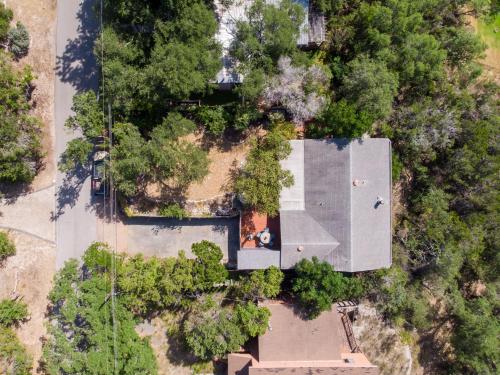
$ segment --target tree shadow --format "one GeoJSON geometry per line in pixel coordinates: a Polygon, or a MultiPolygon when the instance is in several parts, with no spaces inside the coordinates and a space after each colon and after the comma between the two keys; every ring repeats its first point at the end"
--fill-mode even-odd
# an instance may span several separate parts
{"type": "Polygon", "coordinates": [[[52,215],[51,220],[53,221],[58,219],[64,212],[65,206],[74,207],[79,198],[80,192],[86,179],[90,176],[91,172],[90,167],[80,167],[65,175],[62,184],[60,184],[56,193],[56,208],[52,215]]]}
{"type": "Polygon", "coordinates": [[[97,2],[94,0],[82,0],[80,9],[77,15],[79,21],[79,25],[77,30],[78,36],[73,39],[67,40],[65,51],[61,55],[56,57],[56,73],[62,82],[70,83],[77,91],[83,91],[91,89],[97,89],[98,76],[98,72],[96,68],[96,60],[93,51],[94,44],[100,30],[96,13],[95,8],[97,2]]]}

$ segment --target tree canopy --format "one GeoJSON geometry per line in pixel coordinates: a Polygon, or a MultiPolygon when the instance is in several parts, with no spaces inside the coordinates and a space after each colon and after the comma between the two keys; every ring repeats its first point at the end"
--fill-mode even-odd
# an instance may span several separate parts
{"type": "Polygon", "coordinates": [[[312,260],[302,259],[295,267],[296,276],[293,280],[292,291],[297,296],[299,304],[303,307],[306,316],[311,319],[315,318],[320,315],[322,311],[330,311],[333,303],[359,297],[363,294],[363,287],[360,279],[344,277],[340,272],[336,272],[330,264],[326,262],[320,262],[317,257],[313,257],[312,260]]]}

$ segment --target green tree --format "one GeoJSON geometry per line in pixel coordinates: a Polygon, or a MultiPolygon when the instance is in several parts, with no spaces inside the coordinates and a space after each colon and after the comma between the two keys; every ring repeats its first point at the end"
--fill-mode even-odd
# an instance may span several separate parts
{"type": "MultiPolygon", "coordinates": [[[[267,72],[271,71],[281,56],[291,56],[297,53],[297,40],[304,17],[304,13],[302,7],[289,0],[281,1],[278,6],[271,4],[266,4],[264,0],[259,0],[254,2],[247,12],[247,21],[237,21],[236,26],[237,28],[236,35],[230,49],[231,54],[238,60],[248,66],[248,68],[262,68],[267,72]]],[[[256,77],[252,76],[254,83],[256,77]]],[[[253,88],[257,85],[252,84],[253,88]]]]}
{"type": "Polygon", "coordinates": [[[272,266],[265,270],[258,270],[252,271],[249,275],[241,277],[234,288],[237,297],[245,300],[254,301],[261,300],[265,298],[273,298],[278,296],[281,291],[281,285],[284,279],[284,274],[279,268],[272,266]]]}
{"type": "Polygon", "coordinates": [[[93,91],[87,91],[82,93],[76,94],[73,98],[72,110],[75,114],[66,119],[65,126],[74,131],[81,131],[82,136],[71,140],[68,144],[59,161],[58,166],[61,171],[68,172],[87,165],[90,159],[90,155],[94,148],[94,144],[98,138],[105,136],[104,123],[104,117],[101,106],[98,101],[96,95],[93,91]]]}
{"type": "Polygon", "coordinates": [[[248,302],[244,304],[236,304],[235,310],[236,318],[241,326],[243,331],[247,337],[256,337],[264,334],[267,330],[269,324],[269,320],[271,313],[266,307],[259,307],[255,304],[251,302],[248,302]]]}
{"type": "Polygon", "coordinates": [[[16,249],[14,244],[10,238],[9,238],[8,234],[4,232],[0,232],[0,262],[2,262],[7,258],[16,254],[16,249]]]}
{"type": "Polygon", "coordinates": [[[168,181],[169,187],[183,190],[191,183],[196,181],[200,182],[208,173],[209,160],[206,152],[196,145],[190,142],[177,139],[180,136],[186,134],[188,130],[193,128],[191,120],[181,119],[176,116],[177,122],[172,126],[173,117],[167,117],[160,125],[156,126],[150,134],[151,138],[146,147],[146,156],[149,161],[150,169],[147,173],[148,179],[153,182],[158,182],[164,184],[168,181]]]}
{"type": "Polygon", "coordinates": [[[145,189],[147,181],[147,176],[151,169],[150,161],[146,153],[146,142],[142,137],[137,128],[133,124],[116,123],[113,128],[116,143],[115,143],[111,152],[111,157],[113,161],[110,169],[116,189],[126,196],[134,196],[145,189]]]}
{"type": "Polygon", "coordinates": [[[309,128],[308,131],[313,137],[323,137],[327,135],[331,135],[335,137],[346,138],[357,138],[366,133],[370,133],[373,122],[373,118],[364,111],[358,111],[354,105],[349,103],[344,99],[342,99],[338,102],[332,102],[321,115],[319,119],[320,124],[309,128]]]}
{"type": "Polygon", "coordinates": [[[223,283],[228,278],[228,272],[225,267],[221,262],[223,258],[223,254],[219,246],[211,242],[205,240],[192,245],[192,251],[196,256],[194,267],[193,266],[194,282],[197,289],[204,290],[209,290],[213,288],[215,284],[223,283]]]}
{"type": "Polygon", "coordinates": [[[193,93],[205,93],[210,87],[209,82],[214,79],[221,66],[220,56],[221,48],[214,38],[217,26],[214,14],[206,5],[200,2],[195,2],[192,6],[180,9],[178,16],[166,22],[157,22],[155,34],[155,44],[151,54],[150,63],[146,70],[147,80],[150,89],[148,93],[149,97],[157,102],[166,98],[181,99],[186,99],[193,93]]]}
{"type": "Polygon", "coordinates": [[[135,328],[136,323],[132,314],[119,295],[115,296],[113,313],[110,291],[111,279],[109,268],[101,268],[107,262],[103,247],[99,244],[91,250],[93,254],[86,254],[85,259],[90,261],[89,267],[85,264],[80,269],[76,260],[68,261],[56,275],[53,288],[49,296],[51,304],[49,318],[51,322],[48,326],[49,335],[43,347],[43,368],[49,374],[71,373],[88,374],[107,374],[113,371],[116,362],[116,372],[122,374],[157,374],[154,354],[147,341],[138,337],[135,328]],[[114,342],[116,343],[117,360],[114,359],[114,342]],[[113,332],[113,322],[115,318],[116,337],[113,332]]]}
{"type": "Polygon", "coordinates": [[[426,93],[444,78],[444,62],[446,58],[446,51],[442,49],[438,41],[432,35],[424,34],[410,34],[403,44],[398,63],[400,73],[399,76],[401,86],[409,86],[414,90],[418,90],[418,93],[426,93]]]}
{"type": "Polygon", "coordinates": [[[292,286],[292,290],[297,297],[299,303],[303,308],[306,315],[311,319],[316,318],[323,311],[331,310],[332,303],[347,299],[359,297],[362,294],[363,290],[359,279],[345,277],[341,273],[334,271],[333,267],[327,262],[320,262],[317,257],[313,257],[312,260],[302,259],[295,267],[296,276],[293,281],[292,286]]]}
{"type": "Polygon", "coordinates": [[[347,64],[349,71],[343,78],[341,90],[348,102],[353,103],[358,111],[363,112],[367,115],[375,119],[382,119],[387,117],[392,111],[392,102],[398,88],[398,84],[396,76],[388,70],[384,63],[369,58],[363,55],[361,55],[347,64]]]}
{"type": "Polygon", "coordinates": [[[183,330],[184,338],[188,347],[198,359],[207,361],[216,358],[224,358],[228,353],[236,351],[249,339],[248,332],[264,332],[269,312],[259,308],[254,305],[240,308],[238,312],[234,312],[229,308],[221,308],[218,301],[210,295],[203,300],[196,303],[191,310],[186,320],[183,325],[183,330]]]}
{"type": "Polygon", "coordinates": [[[0,50],[0,178],[0,182],[13,183],[26,183],[32,181],[40,167],[43,154],[40,138],[40,123],[38,119],[30,115],[31,105],[29,101],[29,95],[32,89],[32,82],[34,78],[28,65],[22,70],[13,69],[12,64],[4,52],[0,50]]]}
{"type": "Polygon", "coordinates": [[[291,152],[291,147],[288,141],[288,136],[289,132],[282,126],[275,122],[273,126],[265,137],[258,140],[253,146],[247,158],[246,163],[243,168],[235,183],[235,189],[246,204],[252,207],[259,212],[274,216],[279,212],[279,197],[283,187],[289,187],[293,185],[293,175],[287,170],[283,170],[279,162],[287,157],[291,152]]]}
{"type": "Polygon", "coordinates": [[[139,41],[124,39],[110,27],[105,27],[102,34],[102,38],[97,38],[94,50],[94,54],[98,63],[101,67],[102,71],[103,79],[101,83],[106,97],[111,103],[113,107],[114,115],[129,115],[136,111],[143,111],[151,106],[145,94],[147,90],[146,77],[144,70],[145,61],[144,54],[140,47],[139,41]]]}
{"type": "Polygon", "coordinates": [[[222,135],[227,125],[228,117],[224,109],[224,107],[220,106],[211,107],[205,106],[201,106],[196,112],[196,116],[199,121],[205,126],[209,133],[218,136],[222,135]]]}
{"type": "Polygon", "coordinates": [[[20,322],[27,318],[28,314],[27,306],[24,302],[15,300],[9,300],[5,299],[5,300],[0,301],[0,325],[7,327],[20,322]]]}

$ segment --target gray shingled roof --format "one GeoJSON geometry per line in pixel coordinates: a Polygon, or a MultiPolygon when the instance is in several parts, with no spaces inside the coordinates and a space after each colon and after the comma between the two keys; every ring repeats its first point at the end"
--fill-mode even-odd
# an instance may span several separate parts
{"type": "MultiPolygon", "coordinates": [[[[332,264],[339,271],[354,272],[388,267],[391,263],[391,149],[389,139],[368,139],[349,141],[343,139],[292,141],[292,156],[282,164],[296,176],[302,177],[304,182],[304,210],[293,209],[292,205],[282,204],[280,212],[281,230],[281,268],[291,268],[301,259],[315,256],[332,264]],[[376,205],[378,196],[384,198],[386,204],[376,205]],[[289,160],[296,160],[302,156],[305,161],[290,164],[289,160]]],[[[293,187],[282,191],[282,197],[294,196],[293,187]]]]}
{"type": "Polygon", "coordinates": [[[264,249],[240,249],[237,253],[237,262],[238,270],[266,269],[272,266],[280,267],[280,251],[276,250],[264,249]]]}

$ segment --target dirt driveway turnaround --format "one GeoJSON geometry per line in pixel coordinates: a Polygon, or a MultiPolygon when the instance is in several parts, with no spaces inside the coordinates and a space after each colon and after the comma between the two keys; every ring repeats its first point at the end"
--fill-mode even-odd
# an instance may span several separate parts
{"type": "Polygon", "coordinates": [[[224,255],[224,260],[233,263],[239,246],[239,238],[238,234],[239,222],[239,218],[208,218],[179,220],[163,218],[130,218],[125,221],[127,234],[127,254],[133,254],[142,253],[146,256],[157,256],[162,257],[177,256],[179,250],[185,250],[188,257],[194,257],[190,250],[192,244],[204,240],[212,241],[221,247],[224,255]]]}

